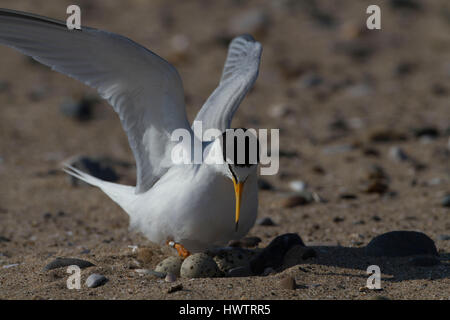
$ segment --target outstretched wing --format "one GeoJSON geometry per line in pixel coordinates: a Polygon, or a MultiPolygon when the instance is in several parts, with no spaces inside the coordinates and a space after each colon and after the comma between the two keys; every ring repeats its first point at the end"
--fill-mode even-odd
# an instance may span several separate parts
{"type": "Polygon", "coordinates": [[[136,194],[147,190],[167,171],[170,164],[170,151],[173,144],[170,140],[172,131],[179,128],[190,130],[186,115],[182,82],[175,68],[157,55],[127,38],[116,34],[86,27],[79,30],[69,30],[63,22],[31,14],[4,9],[0,9],[0,43],[12,47],[59,72],[74,78],[98,90],[99,94],[111,104],[119,116],[135,158],[137,167],[137,181],[136,194]]]}
{"type": "Polygon", "coordinates": [[[258,75],[262,47],[260,43],[255,41],[251,35],[242,35],[234,38],[230,44],[227,57],[219,85],[214,91],[205,103],[197,115],[195,121],[202,121],[202,129],[206,130],[211,128],[218,129],[223,132],[230,127],[233,116],[246,94],[252,87],[258,75]]]}

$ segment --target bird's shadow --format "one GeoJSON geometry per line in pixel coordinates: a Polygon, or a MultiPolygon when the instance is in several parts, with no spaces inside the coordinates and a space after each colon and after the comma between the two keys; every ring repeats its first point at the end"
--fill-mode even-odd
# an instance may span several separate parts
{"type": "Polygon", "coordinates": [[[305,270],[301,265],[318,265],[364,271],[364,274],[345,273],[345,276],[366,278],[373,272],[367,273],[368,267],[374,265],[379,267],[383,281],[398,282],[408,280],[416,280],[421,279],[432,280],[450,278],[450,253],[440,253],[438,258],[441,263],[431,266],[420,266],[414,265],[412,259],[418,256],[400,257],[374,257],[366,255],[364,247],[322,246],[309,246],[308,248],[314,249],[316,256],[308,259],[301,260],[296,266],[302,270],[320,275],[342,275],[342,273],[334,272],[322,273],[312,270],[305,270]]]}

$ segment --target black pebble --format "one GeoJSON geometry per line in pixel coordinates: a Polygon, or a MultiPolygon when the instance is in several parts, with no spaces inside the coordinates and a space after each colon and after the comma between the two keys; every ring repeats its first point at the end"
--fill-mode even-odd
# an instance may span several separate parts
{"type": "Polygon", "coordinates": [[[66,267],[72,265],[76,265],[81,268],[85,268],[87,267],[94,266],[95,265],[88,261],[75,258],[57,258],[48,264],[44,267],[44,271],[46,271],[63,267],[66,267]]]}
{"type": "Polygon", "coordinates": [[[367,255],[379,257],[381,256],[394,257],[399,257],[415,255],[430,255],[439,256],[433,240],[423,233],[414,231],[393,231],[391,232],[385,233],[373,238],[365,248],[367,255]]]}
{"type": "Polygon", "coordinates": [[[266,226],[274,226],[276,225],[270,217],[263,217],[265,218],[258,219],[256,223],[257,225],[266,226]]]}

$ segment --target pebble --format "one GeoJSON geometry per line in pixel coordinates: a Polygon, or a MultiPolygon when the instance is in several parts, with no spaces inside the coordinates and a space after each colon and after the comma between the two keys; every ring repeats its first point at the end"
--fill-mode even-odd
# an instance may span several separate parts
{"type": "Polygon", "coordinates": [[[292,208],[297,206],[309,204],[315,200],[314,194],[313,193],[306,190],[303,190],[305,191],[293,193],[283,197],[279,202],[279,205],[283,208],[292,208]]]}
{"type": "Polygon", "coordinates": [[[406,140],[406,136],[403,134],[390,129],[375,129],[370,132],[368,137],[370,142],[378,143],[382,143],[398,141],[402,141],[406,140]]]}
{"type": "Polygon", "coordinates": [[[135,269],[136,272],[142,275],[149,275],[154,276],[161,279],[166,277],[166,273],[159,272],[149,269],[135,269]]]}
{"type": "Polygon", "coordinates": [[[189,256],[182,262],[180,274],[182,278],[201,278],[218,277],[222,274],[213,258],[208,255],[204,253],[197,253],[189,256]]]}
{"type": "Polygon", "coordinates": [[[419,138],[426,137],[430,139],[434,139],[438,137],[439,137],[440,133],[439,130],[433,127],[423,127],[421,128],[417,128],[413,129],[413,134],[414,132],[415,137],[419,138]]]}
{"type": "Polygon", "coordinates": [[[170,294],[171,293],[178,292],[176,291],[181,291],[183,289],[183,285],[181,283],[174,286],[171,286],[168,290],[167,292],[170,294]]]}
{"type": "Polygon", "coordinates": [[[293,114],[292,108],[289,105],[285,104],[278,104],[271,106],[269,110],[269,115],[274,118],[283,118],[293,114]]]}
{"type": "Polygon", "coordinates": [[[291,181],[289,184],[290,189],[296,192],[302,192],[306,190],[307,188],[307,183],[303,181],[297,180],[295,181],[291,181]]]}
{"type": "Polygon", "coordinates": [[[65,267],[73,265],[76,265],[81,268],[85,268],[90,267],[95,265],[90,262],[85,260],[74,258],[57,258],[51,262],[44,267],[44,271],[65,267]]]}
{"type": "Polygon", "coordinates": [[[0,236],[0,242],[10,242],[10,239],[6,237],[2,236],[0,236]]]}
{"type": "Polygon", "coordinates": [[[2,266],[3,269],[8,269],[14,267],[19,266],[19,263],[13,263],[15,264],[10,264],[2,266]]]}
{"type": "Polygon", "coordinates": [[[438,236],[438,240],[442,241],[446,241],[450,240],[450,235],[447,235],[443,234],[438,236]]]}
{"type": "Polygon", "coordinates": [[[256,222],[257,225],[266,226],[274,226],[276,225],[270,217],[265,217],[258,219],[256,222]]]}
{"type": "Polygon", "coordinates": [[[276,269],[282,265],[285,254],[294,246],[299,245],[304,246],[303,242],[299,235],[294,233],[288,233],[276,237],[275,239],[270,242],[270,244],[254,257],[250,262],[250,266],[253,274],[257,275],[262,273],[266,268],[270,267],[276,269]]]}
{"type": "Polygon", "coordinates": [[[95,288],[104,285],[107,281],[108,283],[108,278],[100,274],[94,274],[96,273],[92,274],[87,278],[85,283],[87,287],[91,288],[95,288]]]}
{"type": "Polygon", "coordinates": [[[399,147],[397,146],[392,146],[389,151],[389,155],[393,160],[401,162],[409,159],[408,155],[399,147]]]}
{"type": "Polygon", "coordinates": [[[414,231],[392,231],[380,235],[372,239],[366,247],[365,250],[367,255],[379,257],[383,256],[392,257],[399,257],[415,255],[430,255],[439,256],[433,240],[423,233],[414,231]]]}
{"type": "Polygon", "coordinates": [[[419,257],[414,257],[409,260],[409,263],[414,266],[427,267],[438,265],[441,263],[440,261],[437,257],[433,256],[417,256],[419,257]]]}
{"type": "Polygon", "coordinates": [[[273,190],[274,188],[267,180],[259,178],[258,181],[258,186],[260,190],[273,190]]]}
{"type": "Polygon", "coordinates": [[[279,279],[278,285],[281,289],[294,290],[296,289],[296,284],[295,279],[291,276],[286,276],[288,277],[283,277],[280,281],[279,279]]]}
{"type": "Polygon", "coordinates": [[[448,195],[446,195],[442,201],[442,206],[445,207],[450,207],[450,194],[448,195]]]}
{"type": "Polygon", "coordinates": [[[162,261],[156,266],[155,271],[158,272],[167,274],[171,273],[178,277],[180,274],[181,264],[182,266],[183,261],[180,257],[176,256],[170,256],[162,261]]]}
{"type": "Polygon", "coordinates": [[[364,187],[364,191],[367,193],[373,193],[382,194],[388,191],[389,187],[389,186],[386,182],[379,180],[373,180],[375,181],[371,181],[364,187]]]}

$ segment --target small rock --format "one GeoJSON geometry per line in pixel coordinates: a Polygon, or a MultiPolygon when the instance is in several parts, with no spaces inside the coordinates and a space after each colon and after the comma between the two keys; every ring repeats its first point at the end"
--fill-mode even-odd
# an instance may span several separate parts
{"type": "Polygon", "coordinates": [[[442,206],[445,207],[450,207],[450,194],[448,195],[446,195],[443,200],[442,202],[442,206]]]}
{"type": "Polygon", "coordinates": [[[415,255],[430,255],[439,256],[433,240],[423,233],[414,231],[393,231],[391,232],[385,233],[373,238],[365,248],[367,255],[379,257],[383,256],[392,257],[399,257],[415,255]]]}
{"type": "Polygon", "coordinates": [[[289,184],[290,189],[296,192],[302,192],[306,190],[307,188],[307,183],[306,183],[303,181],[298,180],[296,181],[291,181],[289,184]]]}
{"type": "Polygon", "coordinates": [[[288,276],[283,278],[278,282],[278,285],[281,289],[294,290],[296,289],[296,284],[295,280],[292,276],[288,276]]]}
{"type": "Polygon", "coordinates": [[[167,274],[170,273],[174,274],[176,276],[180,276],[180,271],[183,261],[180,257],[176,256],[170,256],[162,261],[156,266],[155,271],[158,272],[167,274]]]}
{"type": "Polygon", "coordinates": [[[0,236],[0,242],[10,242],[10,239],[6,237],[2,236],[0,236]]]}
{"type": "Polygon", "coordinates": [[[149,269],[135,269],[136,272],[142,275],[147,275],[154,276],[161,279],[166,277],[166,273],[163,273],[159,272],[149,269]]]}
{"type": "Polygon", "coordinates": [[[188,278],[194,278],[217,277],[222,275],[222,274],[213,258],[208,255],[204,253],[197,253],[189,256],[184,260],[182,264],[180,273],[181,277],[188,278]]]}
{"type": "Polygon", "coordinates": [[[258,219],[256,222],[257,225],[266,226],[274,226],[276,225],[270,217],[265,217],[258,219]]]}
{"type": "Polygon", "coordinates": [[[324,82],[323,78],[319,75],[315,73],[307,73],[300,78],[300,87],[303,88],[312,88],[320,85],[324,82]]]}
{"type": "Polygon", "coordinates": [[[178,292],[176,291],[181,291],[183,289],[183,285],[181,283],[174,286],[171,286],[168,290],[167,292],[170,294],[171,293],[178,292]]]}
{"type": "Polygon", "coordinates": [[[443,235],[445,234],[441,235],[438,236],[438,240],[442,241],[446,241],[450,240],[450,235],[443,235]]]}
{"type": "Polygon", "coordinates": [[[288,233],[277,237],[265,248],[255,257],[250,261],[250,266],[253,273],[258,275],[262,273],[266,268],[270,267],[276,269],[282,265],[285,254],[294,246],[299,245],[304,246],[302,239],[296,234],[292,233],[288,233]]]}
{"type": "Polygon", "coordinates": [[[100,274],[94,274],[91,274],[87,279],[85,283],[87,287],[91,288],[95,288],[104,285],[107,281],[108,283],[108,279],[104,276],[100,274]]]}
{"type": "Polygon", "coordinates": [[[399,147],[397,146],[392,146],[389,151],[389,155],[393,160],[398,161],[405,161],[409,159],[408,155],[399,147]]]}
{"type": "Polygon", "coordinates": [[[406,136],[405,135],[390,129],[374,129],[376,130],[372,130],[369,134],[369,141],[377,143],[385,143],[389,142],[402,141],[406,140],[406,136]]]}
{"type": "Polygon", "coordinates": [[[271,106],[269,110],[269,115],[274,118],[283,118],[293,114],[292,108],[288,105],[284,104],[278,104],[271,106]]]}
{"type": "Polygon", "coordinates": [[[259,178],[258,181],[258,186],[260,190],[273,190],[274,188],[269,182],[264,179],[259,178]]]}
{"type": "Polygon", "coordinates": [[[95,265],[90,262],[85,260],[84,260],[73,258],[57,258],[45,266],[43,270],[46,271],[63,267],[66,267],[72,265],[76,265],[82,269],[85,268],[90,267],[95,265]]]}
{"type": "Polygon", "coordinates": [[[315,200],[314,194],[313,193],[306,190],[304,190],[304,191],[292,194],[289,195],[284,197],[279,201],[279,205],[283,208],[292,208],[297,206],[309,204],[315,200]]]}
{"type": "Polygon", "coordinates": [[[177,280],[177,276],[172,273],[167,273],[166,278],[165,276],[165,281],[171,283],[171,282],[175,282],[177,280]]]}
{"type": "Polygon", "coordinates": [[[339,198],[347,200],[354,200],[358,198],[357,195],[349,193],[343,193],[339,195],[339,198]]]}
{"type": "Polygon", "coordinates": [[[381,180],[372,180],[374,181],[370,181],[364,188],[364,191],[367,193],[375,193],[382,194],[388,191],[389,187],[389,185],[385,182],[381,180]]]}
{"type": "Polygon", "coordinates": [[[413,134],[414,132],[415,137],[419,138],[426,137],[432,139],[438,138],[440,134],[438,129],[437,129],[433,127],[421,127],[423,128],[419,128],[413,129],[413,134]]]}
{"type": "Polygon", "coordinates": [[[20,265],[18,264],[20,263],[13,263],[15,264],[10,264],[2,266],[3,269],[7,269],[12,268],[20,265]]]}
{"type": "Polygon", "coordinates": [[[334,217],[333,220],[334,223],[339,223],[344,221],[345,219],[341,217],[337,216],[338,217],[334,217]]]}
{"type": "Polygon", "coordinates": [[[414,266],[426,267],[438,265],[441,263],[439,259],[434,256],[417,256],[419,257],[414,257],[409,260],[409,263],[414,266]]]}

